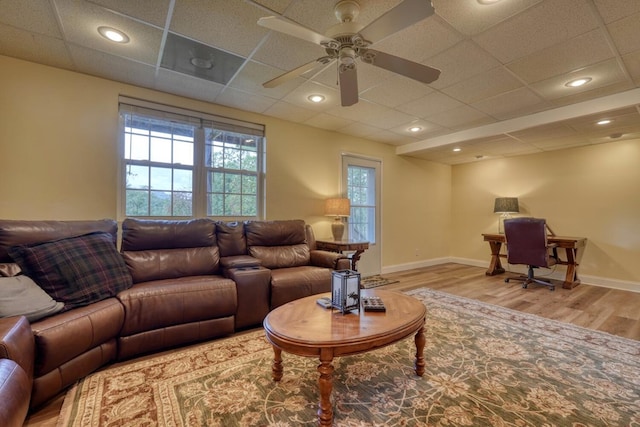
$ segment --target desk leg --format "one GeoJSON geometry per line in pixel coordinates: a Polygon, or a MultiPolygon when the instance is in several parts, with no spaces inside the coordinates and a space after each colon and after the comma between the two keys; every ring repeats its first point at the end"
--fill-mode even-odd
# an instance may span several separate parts
{"type": "Polygon", "coordinates": [[[580,284],[581,282],[577,274],[578,262],[577,264],[578,253],[577,253],[579,249],[575,248],[565,248],[567,260],[567,269],[565,279],[563,283],[563,288],[568,289],[572,289],[580,284]]]}
{"type": "Polygon", "coordinates": [[[489,241],[490,246],[491,250],[491,259],[489,268],[485,274],[489,276],[500,274],[505,272],[505,271],[501,264],[500,257],[500,252],[502,243],[497,241],[489,241]]]}
{"type": "Polygon", "coordinates": [[[331,426],[333,419],[333,411],[331,402],[332,382],[332,378],[334,367],[332,366],[333,352],[322,348],[320,356],[320,364],[317,369],[320,374],[319,380],[320,398],[319,408],[317,413],[320,426],[331,426]]]}
{"type": "Polygon", "coordinates": [[[415,371],[417,375],[422,377],[425,370],[424,349],[426,343],[426,339],[424,335],[424,325],[418,331],[415,336],[416,353],[415,366],[415,371]]]}
{"type": "Polygon", "coordinates": [[[351,262],[352,268],[353,271],[357,271],[356,265],[357,263],[360,259],[361,255],[364,251],[365,250],[356,250],[353,254],[351,258],[351,262]]]}

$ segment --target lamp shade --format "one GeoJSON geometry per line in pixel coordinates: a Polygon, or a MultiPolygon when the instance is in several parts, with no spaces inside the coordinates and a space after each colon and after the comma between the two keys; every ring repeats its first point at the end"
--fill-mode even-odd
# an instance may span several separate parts
{"type": "Polygon", "coordinates": [[[514,197],[502,197],[495,199],[494,209],[494,213],[519,213],[519,209],[518,198],[514,197]]]}
{"type": "Polygon", "coordinates": [[[325,216],[348,217],[350,214],[350,202],[348,198],[334,198],[330,199],[327,199],[325,203],[325,216]]]}

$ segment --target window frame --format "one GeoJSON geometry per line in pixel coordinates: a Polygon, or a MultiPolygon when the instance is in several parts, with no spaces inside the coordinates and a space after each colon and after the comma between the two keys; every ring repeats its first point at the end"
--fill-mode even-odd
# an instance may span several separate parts
{"type": "MultiPolygon", "coordinates": [[[[265,151],[266,141],[264,125],[252,123],[226,117],[154,103],[147,101],[121,96],[119,101],[118,193],[118,220],[128,217],[158,219],[178,219],[204,217],[228,221],[239,220],[264,220],[265,199],[265,151]],[[126,211],[127,195],[127,184],[126,173],[128,165],[141,165],[151,167],[168,167],[172,170],[187,169],[192,171],[191,198],[191,215],[128,215],[126,211]],[[125,117],[128,113],[154,119],[193,127],[193,165],[187,165],[179,163],[160,163],[151,160],[127,159],[125,151],[125,117]],[[224,173],[248,175],[255,177],[255,215],[213,215],[208,214],[209,196],[212,192],[208,190],[207,179],[210,171],[218,171],[224,173]],[[205,137],[207,128],[250,137],[255,140],[255,150],[247,150],[255,154],[255,170],[220,168],[207,166],[205,137]]],[[[171,195],[179,193],[183,190],[174,190],[172,185],[171,195]]],[[[241,192],[240,197],[247,196],[241,192]]],[[[152,188],[147,188],[150,194],[152,188]]]]}

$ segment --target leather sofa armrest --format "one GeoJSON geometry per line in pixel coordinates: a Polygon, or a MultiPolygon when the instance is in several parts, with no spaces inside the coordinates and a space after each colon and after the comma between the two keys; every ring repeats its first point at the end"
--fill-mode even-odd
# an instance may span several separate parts
{"type": "Polygon", "coordinates": [[[222,267],[224,273],[230,269],[239,268],[247,269],[246,268],[260,267],[262,263],[260,259],[253,257],[249,255],[239,255],[235,256],[220,257],[220,264],[222,267]]]}
{"type": "Polygon", "coordinates": [[[29,321],[23,316],[11,316],[13,317],[0,318],[0,358],[10,359],[16,362],[25,372],[28,376],[29,382],[33,377],[35,354],[35,343],[33,333],[29,321]]]}
{"type": "Polygon", "coordinates": [[[2,358],[0,361],[0,420],[4,427],[21,427],[25,420],[28,412],[31,394],[31,382],[26,373],[16,362],[10,359],[2,358]]]}
{"type": "Polygon", "coordinates": [[[340,253],[327,251],[323,250],[310,250],[310,264],[314,266],[328,268],[332,269],[336,269],[338,264],[338,260],[342,259],[346,259],[346,257],[340,253]]]}

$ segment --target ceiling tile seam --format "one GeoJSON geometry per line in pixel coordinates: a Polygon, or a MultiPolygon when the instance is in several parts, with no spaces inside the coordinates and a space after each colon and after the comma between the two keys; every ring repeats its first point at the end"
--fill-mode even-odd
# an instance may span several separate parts
{"type": "Polygon", "coordinates": [[[164,50],[168,36],[169,30],[175,7],[175,0],[170,0],[165,21],[165,24],[163,29],[161,41],[159,49],[157,61],[155,65],[154,76],[154,80],[158,80],[164,50]]]}
{"type": "Polygon", "coordinates": [[[69,43],[67,39],[63,23],[57,6],[55,0],[49,0],[49,2],[61,35],[63,44],[69,58],[72,64],[74,70],[79,70],[78,66],[70,49],[69,48],[69,43]]]}
{"type": "Polygon", "coordinates": [[[632,83],[635,87],[635,83],[629,72],[615,43],[608,29],[606,24],[603,19],[593,0],[588,0],[591,10],[597,21],[599,26],[603,32],[607,43],[609,47],[614,54],[617,63],[624,75],[628,82],[632,83]]]}

